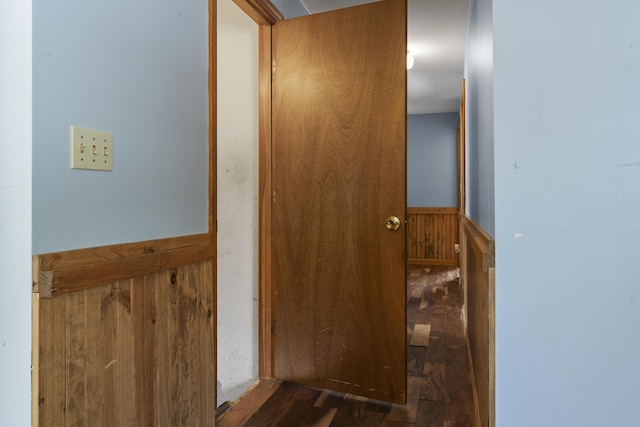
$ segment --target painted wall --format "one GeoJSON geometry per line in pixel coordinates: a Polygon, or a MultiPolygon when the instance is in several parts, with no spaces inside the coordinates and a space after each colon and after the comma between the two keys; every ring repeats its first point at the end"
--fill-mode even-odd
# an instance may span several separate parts
{"type": "Polygon", "coordinates": [[[407,195],[409,207],[457,207],[458,190],[457,185],[457,135],[458,113],[409,115],[407,121],[407,195]]]}
{"type": "Polygon", "coordinates": [[[493,45],[491,0],[472,0],[470,4],[469,23],[466,48],[465,65],[467,120],[466,175],[467,179],[466,196],[467,215],[492,235],[495,233],[494,206],[495,202],[494,175],[493,79],[493,45]]]}
{"type": "Polygon", "coordinates": [[[31,147],[32,91],[31,87],[32,63],[31,55],[32,35],[31,0],[16,2],[0,1],[0,291],[2,295],[0,299],[0,397],[0,426],[30,426],[31,402],[31,184],[31,147]]]}
{"type": "Polygon", "coordinates": [[[576,0],[554,1],[494,0],[494,14],[496,262],[497,426],[637,426],[640,397],[640,333],[640,271],[637,264],[640,252],[640,129],[637,124],[640,64],[640,3],[634,0],[586,4],[576,0]]]}
{"type": "Polygon", "coordinates": [[[278,9],[282,13],[285,18],[291,18],[310,15],[305,6],[299,1],[283,0],[273,0],[272,2],[278,9]]]}
{"type": "Polygon", "coordinates": [[[78,0],[45,1],[35,0],[33,4],[33,252],[38,253],[207,232],[208,151],[208,12],[207,1],[186,2],[178,0],[89,2],[78,0]],[[113,132],[113,172],[70,170],[69,125],[85,127],[113,132]]]}
{"type": "Polygon", "coordinates": [[[258,116],[257,25],[249,18],[230,0],[220,0],[218,4],[218,137],[217,145],[218,179],[217,207],[218,221],[218,378],[225,396],[219,396],[219,405],[224,399],[235,400],[256,381],[258,374],[258,259],[257,255],[258,233],[258,116]]]}

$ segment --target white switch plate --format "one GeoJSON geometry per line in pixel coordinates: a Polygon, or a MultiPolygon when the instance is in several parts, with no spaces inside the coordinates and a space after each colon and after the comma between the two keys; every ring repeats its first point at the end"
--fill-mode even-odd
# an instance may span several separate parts
{"type": "Polygon", "coordinates": [[[108,132],[76,127],[71,125],[71,169],[81,169],[107,171],[112,171],[112,134],[108,132]]]}

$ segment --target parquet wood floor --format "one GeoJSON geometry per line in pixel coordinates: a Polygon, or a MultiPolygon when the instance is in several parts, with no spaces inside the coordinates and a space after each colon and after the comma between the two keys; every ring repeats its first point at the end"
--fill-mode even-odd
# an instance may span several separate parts
{"type": "MultiPolygon", "coordinates": [[[[407,355],[408,397],[406,406],[396,405],[277,380],[260,381],[254,388],[219,416],[217,426],[222,427],[246,426],[251,427],[296,427],[300,426],[317,427],[365,426],[408,427],[475,427],[472,414],[472,395],[468,365],[466,343],[461,315],[463,296],[459,288],[457,269],[449,267],[434,267],[408,266],[408,285],[407,342],[411,342],[414,325],[430,325],[427,345],[409,345],[407,355]]],[[[421,334],[429,328],[419,327],[421,334]]]]}

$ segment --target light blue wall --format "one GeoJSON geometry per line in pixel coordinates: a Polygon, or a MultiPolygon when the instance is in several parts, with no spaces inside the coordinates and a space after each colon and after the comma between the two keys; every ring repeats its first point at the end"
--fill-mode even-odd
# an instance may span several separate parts
{"type": "Polygon", "coordinates": [[[208,150],[208,50],[208,6],[206,0],[113,1],[91,2],[81,0],[33,1],[33,209],[33,252],[38,253],[207,232],[208,150]],[[71,170],[69,166],[69,125],[85,127],[113,132],[113,173],[71,170]]]}
{"type": "Polygon", "coordinates": [[[494,212],[494,155],[493,112],[493,45],[491,0],[471,0],[465,62],[467,121],[466,133],[467,137],[466,161],[467,195],[466,206],[467,214],[493,236],[495,231],[494,212]]]}
{"type": "Polygon", "coordinates": [[[272,2],[284,16],[286,18],[291,18],[303,16],[307,16],[309,14],[306,8],[302,4],[299,0],[273,0],[272,2]]]}
{"type": "Polygon", "coordinates": [[[0,294],[0,426],[30,426],[31,400],[31,186],[31,121],[32,117],[31,86],[31,22],[31,1],[0,1],[0,294]]]}
{"type": "Polygon", "coordinates": [[[640,59],[640,1],[618,0],[613,2],[494,0],[494,13],[496,265],[497,423],[499,427],[579,426],[584,427],[639,426],[638,405],[640,398],[640,270],[637,263],[640,258],[640,128],[638,122],[640,59]]]}
{"type": "Polygon", "coordinates": [[[409,115],[407,123],[407,175],[408,207],[457,207],[457,135],[458,113],[409,115]]]}

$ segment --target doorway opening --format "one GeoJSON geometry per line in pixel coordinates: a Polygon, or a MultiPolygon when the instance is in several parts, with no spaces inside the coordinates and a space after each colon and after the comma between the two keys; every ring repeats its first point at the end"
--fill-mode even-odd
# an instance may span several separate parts
{"type": "MultiPolygon", "coordinates": [[[[271,377],[272,369],[270,356],[272,343],[270,341],[271,322],[269,320],[271,315],[269,311],[271,294],[263,293],[259,296],[262,302],[260,317],[262,325],[260,329],[262,345],[260,351],[260,372],[263,377],[271,377]]],[[[472,225],[467,225],[464,216],[464,194],[458,196],[459,200],[456,214],[459,215],[458,238],[459,249],[464,253],[465,242],[470,235],[477,236],[472,225]]],[[[260,32],[260,40],[261,49],[269,49],[267,40],[270,40],[271,28],[267,26],[272,24],[275,19],[266,19],[261,23],[260,32]]],[[[260,61],[261,74],[270,75],[272,65],[270,59],[260,61]]],[[[271,254],[264,250],[264,243],[262,241],[259,256],[264,265],[270,265],[265,260],[270,261],[271,254]]],[[[262,153],[260,157],[261,162],[270,161],[268,147],[263,146],[261,140],[261,147],[262,153]]],[[[264,134],[271,134],[270,120],[266,119],[263,128],[269,130],[260,132],[264,134]]],[[[258,0],[246,0],[246,4],[251,2],[254,15],[257,9],[254,5],[264,3],[258,0]]],[[[266,92],[271,90],[269,83],[261,81],[260,90],[266,92]]],[[[472,265],[462,265],[463,276],[470,267],[475,268],[479,266],[474,260],[472,265]]],[[[261,279],[268,278],[271,272],[263,268],[260,273],[261,279]]],[[[263,225],[271,223],[271,219],[261,215],[261,221],[263,225]]],[[[265,203],[272,196],[270,192],[264,192],[265,203]]],[[[239,4],[244,0],[234,0],[239,4]]],[[[264,17],[264,9],[259,13],[264,17]]],[[[480,269],[487,267],[484,263],[480,269]]],[[[271,177],[263,177],[266,181],[271,177]]]]}

